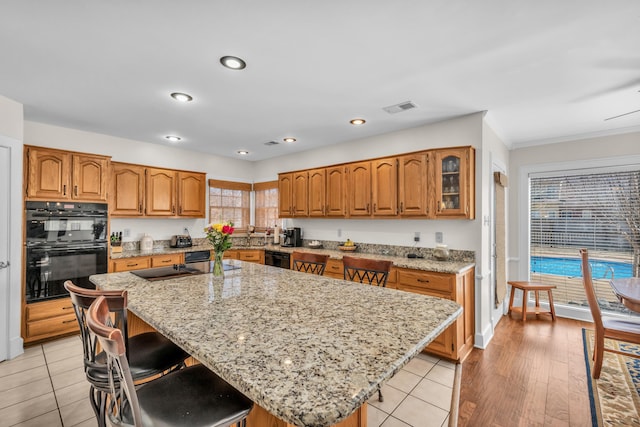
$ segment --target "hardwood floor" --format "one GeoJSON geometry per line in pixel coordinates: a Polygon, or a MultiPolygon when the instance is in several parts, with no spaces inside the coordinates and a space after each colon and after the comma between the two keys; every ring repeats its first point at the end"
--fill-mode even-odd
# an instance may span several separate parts
{"type": "Polygon", "coordinates": [[[496,328],[494,337],[486,350],[474,349],[463,363],[458,426],[591,426],[591,419],[581,331],[583,327],[592,329],[592,324],[558,317],[554,323],[545,314],[537,319],[530,315],[524,325],[521,321],[504,316],[496,328]]]}

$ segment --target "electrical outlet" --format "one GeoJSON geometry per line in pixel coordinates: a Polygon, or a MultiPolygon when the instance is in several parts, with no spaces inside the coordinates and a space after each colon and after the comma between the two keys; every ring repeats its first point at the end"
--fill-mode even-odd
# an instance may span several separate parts
{"type": "Polygon", "coordinates": [[[123,231],[123,237],[130,237],[130,229],[126,228],[123,231]]]}
{"type": "Polygon", "coordinates": [[[414,242],[419,242],[420,240],[420,232],[415,232],[414,237],[414,242]]]}
{"type": "Polygon", "coordinates": [[[436,243],[443,243],[443,233],[441,232],[437,232],[436,231],[435,236],[436,243]]]}
{"type": "Polygon", "coordinates": [[[341,237],[342,235],[342,231],[339,227],[337,230],[337,237],[341,237]]]}

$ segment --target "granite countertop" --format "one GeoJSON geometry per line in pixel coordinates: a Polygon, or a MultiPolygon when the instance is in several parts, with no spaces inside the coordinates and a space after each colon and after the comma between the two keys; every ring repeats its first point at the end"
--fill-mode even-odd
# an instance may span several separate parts
{"type": "Polygon", "coordinates": [[[348,417],[378,390],[378,386],[390,378],[456,319],[462,312],[462,307],[453,301],[385,288],[371,286],[236,260],[224,262],[241,268],[227,271],[223,279],[207,274],[150,282],[128,272],[93,275],[90,279],[100,289],[126,289],[131,311],[176,343],[255,402],[282,420],[297,426],[331,426],[348,417]]]}
{"type": "MultiPolygon", "coordinates": [[[[232,249],[239,250],[270,250],[291,253],[295,251],[309,252],[329,255],[331,259],[341,259],[344,255],[356,257],[361,257],[373,259],[382,259],[391,260],[396,267],[452,274],[460,274],[475,266],[474,262],[459,260],[441,261],[426,258],[422,259],[369,253],[353,252],[344,252],[339,250],[319,249],[304,247],[283,247],[279,245],[268,244],[252,246],[232,247],[232,249]]],[[[187,248],[178,248],[158,247],[150,251],[143,252],[138,250],[132,250],[111,254],[111,259],[125,258],[188,252],[202,250],[210,250],[213,248],[208,244],[198,246],[194,246],[187,248]]]]}

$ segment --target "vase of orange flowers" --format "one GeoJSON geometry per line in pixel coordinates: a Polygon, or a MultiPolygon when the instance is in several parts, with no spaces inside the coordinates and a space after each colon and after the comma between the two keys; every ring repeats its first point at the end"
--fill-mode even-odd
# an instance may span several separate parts
{"type": "Polygon", "coordinates": [[[224,272],[222,260],[223,260],[224,252],[232,246],[231,236],[234,231],[233,222],[229,221],[224,222],[208,224],[204,229],[208,240],[214,248],[214,262],[212,274],[215,276],[223,276],[224,272]]]}

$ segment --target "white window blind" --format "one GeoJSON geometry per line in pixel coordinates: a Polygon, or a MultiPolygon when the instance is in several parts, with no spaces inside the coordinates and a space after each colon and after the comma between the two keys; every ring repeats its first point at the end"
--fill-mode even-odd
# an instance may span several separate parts
{"type": "Polygon", "coordinates": [[[626,312],[618,302],[608,283],[612,277],[630,277],[637,274],[638,255],[640,251],[640,170],[634,170],[599,172],[595,171],[530,177],[530,276],[532,280],[555,284],[559,287],[554,293],[555,303],[583,306],[587,304],[583,289],[578,251],[581,247],[589,249],[594,283],[602,308],[622,312],[626,312]]]}

